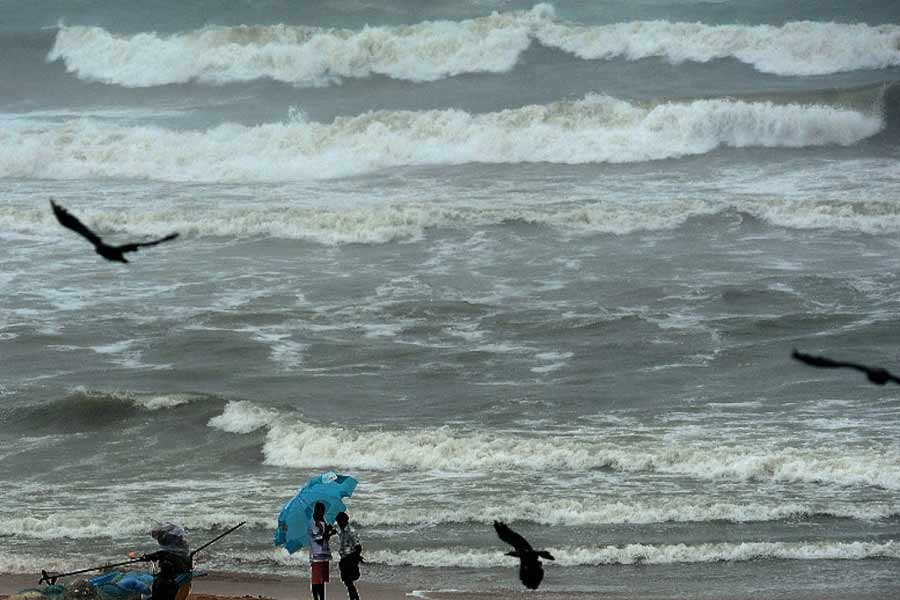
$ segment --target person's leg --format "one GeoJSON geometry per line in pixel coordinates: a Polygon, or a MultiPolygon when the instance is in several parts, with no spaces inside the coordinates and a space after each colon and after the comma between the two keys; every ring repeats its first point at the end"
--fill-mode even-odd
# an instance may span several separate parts
{"type": "Polygon", "coordinates": [[[311,588],[313,600],[325,600],[324,584],[312,584],[311,588]]]}
{"type": "Polygon", "coordinates": [[[360,600],[360,598],[353,581],[344,581],[345,585],[347,589],[348,595],[349,600],[360,600]]]}

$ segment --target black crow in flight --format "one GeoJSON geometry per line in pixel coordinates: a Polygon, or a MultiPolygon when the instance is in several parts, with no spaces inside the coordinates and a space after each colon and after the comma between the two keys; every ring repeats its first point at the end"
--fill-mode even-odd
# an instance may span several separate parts
{"type": "Polygon", "coordinates": [[[869,381],[878,385],[884,385],[890,380],[900,385],[900,379],[883,368],[877,367],[870,367],[851,362],[835,361],[827,358],[800,353],[795,349],[792,354],[793,358],[808,365],[821,368],[851,368],[865,373],[869,381]]]}
{"type": "Polygon", "coordinates": [[[128,263],[129,261],[124,257],[124,253],[137,251],[141,247],[153,246],[163,242],[169,241],[179,237],[177,232],[153,241],[112,246],[105,243],[101,238],[65,209],[57,204],[51,199],[50,201],[55,215],[61,225],[78,233],[84,237],[94,245],[96,253],[110,261],[128,263]]]}
{"type": "Polygon", "coordinates": [[[556,560],[547,550],[534,550],[530,544],[519,534],[515,532],[504,523],[495,520],[493,524],[497,534],[501,540],[511,545],[515,550],[506,554],[520,559],[519,578],[528,589],[537,589],[543,579],[544,571],[539,557],[551,560],[556,560]]]}

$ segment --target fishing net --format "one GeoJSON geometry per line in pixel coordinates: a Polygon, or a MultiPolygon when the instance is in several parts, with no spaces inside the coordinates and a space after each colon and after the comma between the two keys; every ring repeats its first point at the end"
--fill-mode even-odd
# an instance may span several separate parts
{"type": "Polygon", "coordinates": [[[96,591],[98,600],[140,600],[141,596],[150,596],[153,582],[153,574],[146,571],[114,571],[91,579],[90,583],[96,591]]]}
{"type": "Polygon", "coordinates": [[[153,574],[145,571],[113,571],[87,580],[79,579],[67,584],[54,584],[39,588],[30,588],[11,596],[6,600],[140,600],[151,595],[153,579],[153,574]]]}

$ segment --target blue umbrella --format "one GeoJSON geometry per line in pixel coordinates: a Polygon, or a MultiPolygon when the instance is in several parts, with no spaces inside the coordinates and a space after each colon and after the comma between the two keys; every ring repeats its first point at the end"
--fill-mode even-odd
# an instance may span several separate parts
{"type": "Polygon", "coordinates": [[[307,527],[312,518],[314,505],[320,501],[326,506],[325,520],[332,523],[338,513],[347,510],[342,498],[351,496],[357,484],[356,478],[349,476],[328,472],[312,478],[304,485],[292,499],[285,504],[278,518],[278,524],[274,539],[275,546],[283,546],[291,554],[308,544],[307,527]]]}

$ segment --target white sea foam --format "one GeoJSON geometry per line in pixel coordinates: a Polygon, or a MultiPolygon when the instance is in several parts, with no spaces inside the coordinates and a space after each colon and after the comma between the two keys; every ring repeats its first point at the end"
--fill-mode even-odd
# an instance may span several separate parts
{"type": "Polygon", "coordinates": [[[88,389],[82,386],[78,386],[71,391],[85,397],[96,399],[108,399],[124,403],[129,403],[137,407],[152,411],[172,408],[202,399],[203,395],[184,393],[160,394],[136,392],[125,390],[100,390],[88,389]]]}
{"type": "Polygon", "coordinates": [[[829,484],[843,486],[873,486],[900,491],[900,455],[896,450],[834,447],[811,449],[796,447],[773,448],[738,444],[717,446],[670,443],[666,444],[638,443],[629,446],[597,439],[594,435],[551,437],[460,432],[445,428],[396,431],[357,430],[281,420],[271,425],[263,450],[266,464],[294,468],[319,468],[337,466],[350,469],[399,470],[405,469],[488,472],[500,469],[582,472],[586,470],[606,468],[624,472],[646,472],[684,475],[703,480],[767,480],[829,484]]]}
{"type": "Polygon", "coordinates": [[[817,507],[806,503],[764,504],[752,502],[711,502],[698,498],[658,498],[653,501],[612,501],[602,498],[583,499],[530,497],[526,494],[513,497],[506,497],[502,503],[475,498],[470,506],[464,503],[457,507],[406,508],[393,505],[387,510],[380,506],[360,505],[354,508],[354,520],[366,527],[409,526],[417,524],[482,523],[489,525],[495,520],[524,521],[548,525],[576,526],[622,524],[647,524],[671,522],[703,522],[720,521],[742,523],[823,518],[827,516],[864,520],[879,520],[900,514],[900,505],[881,503],[853,504],[827,503],[817,507]]]}
{"type": "MultiPolygon", "coordinates": [[[[757,542],[737,543],[655,545],[631,544],[621,547],[579,547],[547,548],[555,557],[556,561],[544,563],[548,568],[587,565],[616,564],[659,564],[698,563],[728,561],[738,562],[768,558],[795,560],[859,560],[871,558],[900,558],[900,544],[889,541],[884,543],[866,542],[757,542]]],[[[367,552],[366,557],[371,562],[395,566],[482,568],[516,565],[516,559],[505,556],[502,552],[459,548],[439,548],[435,549],[412,549],[400,551],[374,550],[367,552]]]]}
{"type": "Polygon", "coordinates": [[[134,398],[134,403],[148,410],[158,410],[172,408],[187,404],[199,398],[199,396],[181,393],[174,393],[172,394],[157,394],[142,396],[138,396],[134,398]]]}
{"type": "Polygon", "coordinates": [[[69,71],[84,79],[131,87],[144,87],[198,81],[217,83],[267,78],[302,86],[324,86],[346,79],[379,75],[416,82],[431,81],[466,73],[505,73],[514,68],[524,51],[535,42],[590,60],[661,58],[676,63],[687,61],[701,62],[732,57],[764,72],[782,75],[817,75],[862,69],[877,69],[900,65],[900,26],[801,21],[781,25],[710,25],[662,21],[641,21],[603,25],[585,25],[558,20],[551,5],[540,4],[528,11],[510,11],[462,21],[427,21],[406,26],[372,27],[355,30],[283,25],[261,26],[214,26],[168,35],[148,32],[122,36],[98,27],[60,26],[47,60],[62,60],[69,71]]]}
{"type": "MultiPolygon", "coordinates": [[[[163,235],[177,229],[185,237],[266,237],[307,240],[326,245],[355,244],[383,244],[420,237],[430,230],[472,228],[521,222],[550,227],[573,234],[600,233],[622,235],[638,231],[675,230],[693,218],[733,211],[749,214],[779,227],[863,232],[877,234],[900,232],[900,205],[879,199],[869,200],[860,198],[849,200],[726,197],[714,200],[668,198],[646,202],[625,203],[599,200],[576,206],[496,204],[446,206],[439,203],[385,204],[379,207],[317,207],[301,208],[277,203],[255,207],[198,208],[187,204],[183,207],[157,208],[147,207],[126,211],[111,209],[85,208],[78,213],[88,225],[101,232],[142,236],[163,235]]],[[[48,211],[11,205],[0,205],[0,228],[29,232],[53,232],[59,226],[48,211]]],[[[298,341],[274,340],[272,360],[301,365],[305,350],[298,341]]],[[[656,321],[661,327],[698,328],[693,316],[677,316],[656,321]]],[[[483,338],[477,327],[457,324],[452,335],[478,340],[483,338]]],[[[368,335],[396,335],[395,324],[388,324],[384,330],[370,329],[368,335]]],[[[238,292],[240,297],[224,307],[247,301],[260,292],[238,292]]],[[[18,308],[16,314],[33,319],[37,313],[18,308]]],[[[74,350],[78,348],[56,345],[60,350],[74,350]]]]}
{"type": "MultiPolygon", "coordinates": [[[[11,536],[23,539],[53,540],[62,538],[77,539],[110,538],[114,539],[146,535],[155,519],[150,515],[136,514],[132,511],[120,512],[111,509],[102,511],[82,511],[60,512],[43,516],[22,516],[12,515],[0,522],[0,537],[11,536]]],[[[211,510],[207,506],[206,510],[187,510],[188,514],[178,516],[177,521],[189,530],[201,530],[246,520],[249,527],[269,528],[273,526],[273,518],[256,518],[245,514],[227,511],[211,510]]]]}
{"type": "Polygon", "coordinates": [[[762,72],[786,76],[820,75],[862,69],[878,69],[900,65],[900,25],[871,26],[864,24],[850,24],[804,21],[787,23],[779,27],[767,25],[750,26],[740,25],[711,26],[698,23],[674,23],[666,21],[638,21],[611,25],[587,26],[546,22],[534,34],[543,45],[562,49],[584,59],[613,59],[638,60],[649,57],[661,57],[675,63],[688,61],[703,62],[721,58],[734,58],[762,72]]]}
{"type": "MultiPolygon", "coordinates": [[[[593,93],[583,99],[477,114],[454,109],[419,111],[376,111],[320,123],[299,119],[253,126],[226,124],[205,130],[182,131],[148,126],[129,127],[87,119],[54,122],[25,120],[0,124],[0,177],[64,179],[105,178],[145,179],[182,182],[273,182],[336,178],[402,166],[548,162],[567,164],[644,162],[708,153],[720,147],[802,147],[852,144],[878,133],[884,124],[881,116],[827,105],[780,104],[723,99],[700,100],[644,106],[593,93]]],[[[328,222],[310,223],[309,228],[328,226],[328,222]]],[[[589,222],[593,217],[588,210],[581,216],[589,222]]],[[[322,214],[319,219],[336,218],[340,215],[322,214]]]]}
{"type": "Polygon", "coordinates": [[[260,330],[255,330],[253,334],[254,339],[266,345],[270,348],[270,356],[272,361],[286,368],[290,369],[298,367],[304,363],[304,352],[307,346],[303,343],[291,340],[291,333],[274,331],[260,330]]]}
{"type": "Polygon", "coordinates": [[[247,434],[274,423],[278,417],[277,411],[257,406],[247,401],[231,401],[226,406],[222,414],[210,419],[208,426],[230,433],[247,434]]]}

